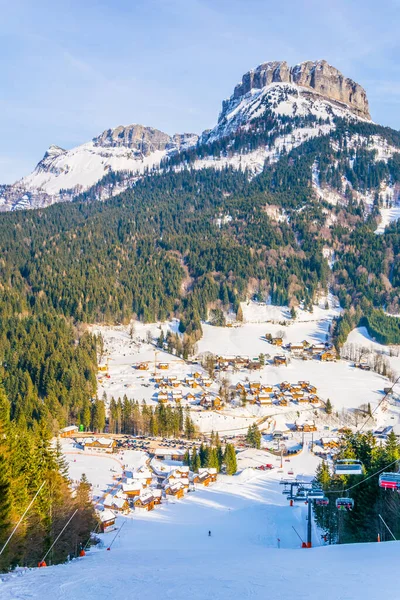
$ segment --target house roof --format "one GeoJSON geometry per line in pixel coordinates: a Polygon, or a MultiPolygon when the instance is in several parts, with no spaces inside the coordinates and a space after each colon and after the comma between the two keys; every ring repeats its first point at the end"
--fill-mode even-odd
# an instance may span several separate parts
{"type": "Polygon", "coordinates": [[[115,520],[116,517],[114,513],[109,509],[103,509],[105,510],[99,512],[98,514],[99,518],[102,523],[113,520],[115,520]]]}

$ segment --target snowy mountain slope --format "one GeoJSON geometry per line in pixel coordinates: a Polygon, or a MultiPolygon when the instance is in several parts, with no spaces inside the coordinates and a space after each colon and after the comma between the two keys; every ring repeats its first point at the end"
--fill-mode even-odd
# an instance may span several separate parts
{"type": "Polygon", "coordinates": [[[330,122],[336,117],[349,119],[366,120],[354,114],[348,105],[324,97],[320,94],[311,91],[307,88],[287,83],[274,82],[261,89],[252,89],[240,98],[233,96],[223,103],[223,109],[219,117],[218,124],[211,130],[204,133],[200,139],[201,143],[209,143],[232,134],[241,128],[249,128],[254,120],[259,118],[270,109],[277,117],[314,117],[325,122],[330,122]]]}
{"type": "MultiPolygon", "coordinates": [[[[184,500],[168,503],[149,513],[117,518],[117,527],[123,527],[109,553],[105,549],[113,540],[115,532],[102,535],[104,547],[68,564],[18,572],[3,576],[0,586],[0,599],[60,600],[66,598],[79,598],[83,600],[136,597],[145,600],[160,598],[179,600],[203,600],[207,598],[218,600],[230,600],[234,597],[256,600],[273,596],[283,600],[320,600],[321,596],[326,600],[395,597],[395,567],[400,557],[400,543],[362,544],[316,547],[312,549],[300,549],[300,541],[292,526],[304,540],[306,529],[306,507],[300,504],[290,508],[280,489],[276,476],[254,475],[254,471],[246,468],[238,477],[227,478],[209,488],[189,494],[184,500]]],[[[321,543],[317,532],[313,527],[313,535],[317,546],[321,543]]]]}

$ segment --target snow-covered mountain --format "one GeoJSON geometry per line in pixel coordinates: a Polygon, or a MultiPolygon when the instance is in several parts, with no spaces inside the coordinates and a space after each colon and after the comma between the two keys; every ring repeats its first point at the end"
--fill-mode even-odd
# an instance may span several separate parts
{"type": "MultiPolygon", "coordinates": [[[[220,168],[230,165],[236,168],[246,168],[255,175],[263,169],[266,162],[274,163],[284,151],[288,151],[314,137],[328,134],[335,129],[337,118],[355,122],[372,123],[365,90],[325,61],[308,61],[290,68],[286,62],[266,62],[245,74],[229,99],[225,100],[216,125],[199,136],[195,134],[178,134],[171,136],[154,128],[137,125],[122,126],[107,130],[86,143],[67,151],[52,144],[32,173],[14,184],[0,188],[0,211],[43,206],[56,202],[68,200],[96,185],[96,198],[103,199],[120,192],[146,173],[156,171],[168,164],[168,159],[174,157],[174,168],[185,168],[188,162],[184,151],[202,149],[190,164],[192,168],[200,169],[206,167],[220,168]],[[256,143],[237,143],[238,137],[245,135],[255,135],[256,143]],[[223,142],[225,151],[216,153],[206,149],[223,142]],[[256,138],[263,132],[270,134],[260,139],[256,138]],[[110,176],[114,173],[119,173],[117,180],[110,176]]],[[[386,161],[396,149],[386,147],[386,161]]],[[[376,146],[381,147],[381,140],[377,139],[376,146]]],[[[322,197],[323,191],[318,187],[318,194],[322,197]]],[[[314,183],[318,181],[315,168],[314,183]]]]}

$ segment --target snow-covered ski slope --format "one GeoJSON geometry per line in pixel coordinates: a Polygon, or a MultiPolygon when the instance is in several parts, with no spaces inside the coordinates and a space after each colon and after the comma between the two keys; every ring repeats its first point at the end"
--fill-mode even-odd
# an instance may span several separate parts
{"type": "MultiPolygon", "coordinates": [[[[148,600],[162,598],[174,600],[216,600],[277,598],[281,600],[339,600],[371,600],[388,597],[396,599],[395,566],[400,558],[400,544],[391,543],[339,546],[320,546],[320,536],[313,526],[313,538],[318,545],[311,549],[301,549],[293,525],[304,540],[306,533],[306,507],[302,504],[290,508],[286,499],[281,493],[278,473],[258,473],[247,468],[234,478],[223,477],[210,488],[188,494],[185,499],[164,505],[149,513],[117,518],[117,527],[125,523],[110,552],[105,549],[115,535],[115,531],[102,536],[105,547],[88,553],[86,557],[64,565],[20,572],[5,576],[0,584],[0,598],[6,600],[60,600],[75,598],[82,600],[108,600],[112,598],[138,598],[148,600]]],[[[307,454],[291,461],[295,470],[308,470],[315,458],[307,454]]]]}

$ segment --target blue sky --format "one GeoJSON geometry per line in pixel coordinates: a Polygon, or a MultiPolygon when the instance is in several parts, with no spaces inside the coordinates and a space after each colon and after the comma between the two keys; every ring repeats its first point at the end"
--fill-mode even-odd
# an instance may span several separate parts
{"type": "Polygon", "coordinates": [[[51,143],[67,148],[89,140],[105,129],[122,124],[139,123],[153,126],[169,133],[188,131],[199,132],[215,124],[223,98],[228,97],[244,72],[266,60],[286,60],[292,65],[304,60],[325,59],[366,88],[373,120],[400,129],[400,0],[279,0],[0,0],[1,17],[0,22],[0,183],[8,183],[31,171],[51,143]]]}

